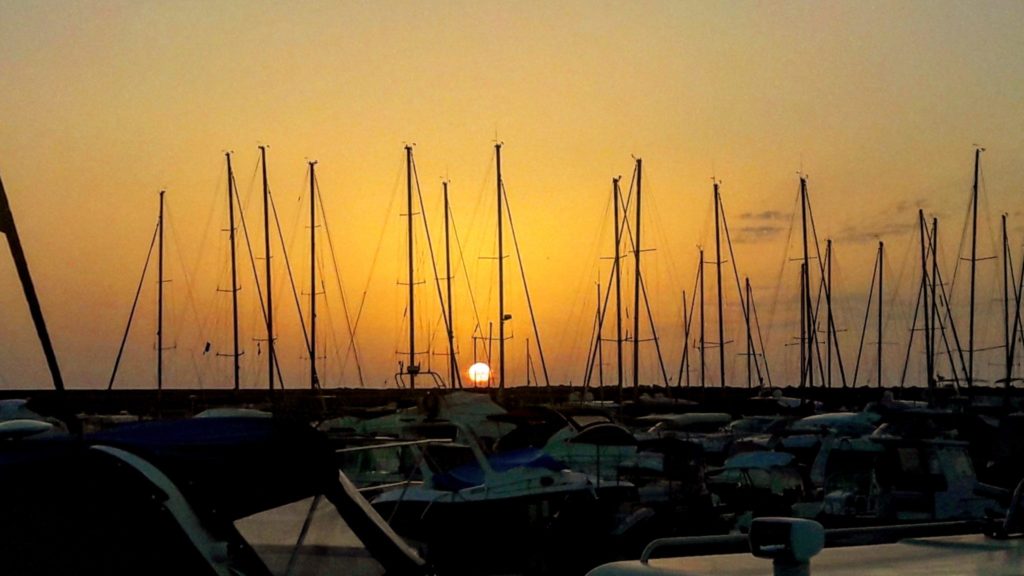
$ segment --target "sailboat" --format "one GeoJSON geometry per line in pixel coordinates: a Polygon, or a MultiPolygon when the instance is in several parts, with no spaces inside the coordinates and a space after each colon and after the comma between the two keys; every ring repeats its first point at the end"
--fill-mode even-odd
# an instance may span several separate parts
{"type": "MultiPolygon", "coordinates": [[[[486,455],[478,442],[472,440],[464,443],[446,442],[415,443],[409,447],[416,455],[421,482],[408,482],[392,488],[371,499],[372,504],[397,532],[406,538],[426,545],[428,559],[445,570],[460,571],[470,567],[477,572],[483,567],[520,570],[530,568],[525,562],[553,553],[553,558],[572,559],[574,546],[581,552],[586,543],[609,534],[614,527],[615,511],[623,496],[634,489],[629,483],[602,483],[590,475],[574,471],[541,449],[529,447],[486,455]]],[[[461,429],[460,435],[473,439],[473,431],[461,429]]]]}

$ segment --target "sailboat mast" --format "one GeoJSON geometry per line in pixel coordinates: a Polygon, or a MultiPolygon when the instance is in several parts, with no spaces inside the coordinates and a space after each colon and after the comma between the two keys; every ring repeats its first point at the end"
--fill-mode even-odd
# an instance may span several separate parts
{"type": "Polygon", "coordinates": [[[804,388],[806,381],[807,348],[804,344],[807,337],[807,319],[806,321],[807,309],[805,302],[806,298],[805,294],[806,286],[805,282],[807,266],[806,263],[801,263],[800,280],[800,357],[800,388],[804,388]]]}
{"type": "Polygon", "coordinates": [[[689,360],[690,324],[691,318],[688,312],[690,308],[687,303],[687,298],[686,291],[682,290],[682,308],[684,336],[682,356],[680,366],[680,372],[679,379],[681,384],[685,374],[685,384],[688,389],[690,385],[689,360]]]}
{"type": "Polygon", "coordinates": [[[699,341],[700,359],[700,384],[702,389],[705,388],[706,361],[705,356],[705,322],[704,309],[705,305],[704,280],[704,253],[703,248],[699,248],[699,254],[700,258],[698,271],[699,277],[699,301],[700,323],[699,341]]]}
{"type": "Polygon", "coordinates": [[[268,389],[273,391],[275,386],[275,345],[273,323],[273,313],[271,263],[271,250],[269,216],[269,196],[268,173],[266,162],[266,146],[259,146],[261,159],[263,192],[263,213],[265,260],[266,309],[266,320],[268,355],[268,389]]]}
{"type": "Polygon", "coordinates": [[[642,175],[642,158],[636,158],[636,183],[635,234],[636,234],[634,252],[635,265],[634,276],[634,304],[633,308],[634,314],[633,355],[633,387],[636,392],[639,387],[639,326],[640,318],[639,309],[641,274],[641,207],[642,175]]]}
{"type": "MultiPolygon", "coordinates": [[[[1014,289],[1014,308],[1012,326],[1008,342],[1007,363],[1007,369],[1006,373],[1007,381],[1006,385],[1008,389],[1012,387],[1015,350],[1020,332],[1020,328],[1021,318],[1020,314],[1021,302],[1021,293],[1024,288],[1024,266],[1021,266],[1019,279],[1014,289]]],[[[1010,251],[1008,243],[1007,245],[1008,256],[1010,251]]],[[[1006,398],[1010,398],[1007,394],[1006,398]]]]}
{"type": "Polygon", "coordinates": [[[878,274],[879,280],[878,300],[877,323],[877,331],[878,335],[877,352],[878,361],[877,364],[877,384],[880,389],[882,385],[883,343],[883,323],[884,263],[884,242],[880,241],[878,258],[879,266],[878,274]]]}
{"type": "Polygon", "coordinates": [[[407,181],[407,239],[408,259],[407,263],[408,271],[409,355],[407,370],[410,380],[410,389],[415,389],[415,379],[418,371],[415,362],[416,358],[415,337],[415,308],[414,289],[415,285],[414,272],[414,252],[412,174],[412,148],[410,144],[405,146],[407,181]]]}
{"type": "Polygon", "coordinates": [[[310,275],[311,279],[310,298],[310,387],[314,390],[320,386],[317,372],[316,361],[317,348],[316,343],[316,296],[317,292],[316,283],[316,202],[315,179],[315,169],[316,161],[309,161],[310,187],[310,275]]]}
{"type": "Polygon", "coordinates": [[[235,193],[234,188],[234,177],[231,162],[231,152],[226,152],[228,179],[229,229],[229,237],[231,261],[232,322],[233,338],[233,385],[236,392],[240,387],[240,356],[238,322],[238,295],[235,227],[234,204],[235,193]]]}
{"type": "Polygon", "coordinates": [[[616,335],[618,400],[622,401],[623,375],[623,352],[622,319],[621,272],[620,259],[621,239],[620,200],[620,177],[614,177],[613,182],[614,228],[615,247],[613,264],[614,268],[616,299],[616,335]]]}
{"type": "Polygon", "coordinates": [[[930,394],[934,394],[935,384],[934,359],[932,345],[932,310],[930,288],[928,282],[928,251],[926,223],[923,210],[919,209],[919,233],[920,237],[922,285],[923,301],[924,343],[925,341],[927,387],[930,394]]]}
{"type": "Polygon", "coordinates": [[[499,390],[503,390],[505,385],[505,322],[506,318],[504,304],[504,264],[503,241],[503,196],[501,170],[501,143],[495,143],[496,159],[497,216],[498,259],[499,307],[499,379],[498,386],[499,390]]]}
{"type": "Polygon", "coordinates": [[[42,313],[41,306],[36,293],[8,200],[2,181],[0,179],[0,229],[7,237],[9,248],[18,274],[34,325],[42,347],[55,389],[60,392],[64,392],[64,385],[54,349],[42,313]]]}
{"type": "Polygon", "coordinates": [[[525,338],[526,365],[526,385],[528,388],[531,384],[532,360],[530,347],[529,342],[529,338],[525,338]]]}
{"type": "Polygon", "coordinates": [[[1006,371],[1005,376],[1005,385],[1008,390],[1011,385],[1012,362],[1011,357],[1011,340],[1009,320],[1009,284],[1010,280],[1009,271],[1009,244],[1008,240],[1006,214],[1004,213],[1001,218],[1002,230],[1003,252],[1003,315],[1006,371]]]}
{"type": "Polygon", "coordinates": [[[806,337],[803,343],[806,348],[807,378],[809,387],[813,388],[814,384],[813,358],[815,333],[814,326],[814,321],[810,305],[811,300],[808,237],[808,210],[807,185],[805,176],[801,176],[800,180],[801,194],[801,208],[804,272],[802,277],[804,298],[800,305],[806,308],[805,318],[806,326],[806,337]]]}
{"type": "Polygon", "coordinates": [[[718,332],[720,386],[725,388],[725,345],[724,334],[723,301],[722,272],[721,269],[722,260],[721,256],[720,235],[721,224],[719,182],[714,182],[715,225],[717,296],[718,332]]]}
{"type": "MultiPolygon", "coordinates": [[[[598,387],[603,391],[604,384],[603,373],[603,340],[602,336],[603,328],[603,323],[601,291],[600,281],[596,283],[597,296],[596,305],[597,335],[596,339],[597,351],[598,377],[598,387]]],[[[529,371],[526,378],[529,383],[529,371]]],[[[529,347],[526,352],[529,353],[529,347]]],[[[586,394],[584,392],[584,400],[586,394]]]]}
{"type": "Polygon", "coordinates": [[[159,211],[158,264],[158,281],[157,344],[157,385],[158,393],[162,390],[163,376],[163,296],[164,274],[164,197],[165,191],[161,190],[159,194],[159,200],[160,204],[159,211]]]}
{"type": "Polygon", "coordinates": [[[975,299],[977,248],[978,193],[978,188],[981,148],[976,148],[972,194],[972,238],[971,253],[969,331],[968,346],[968,366],[967,383],[968,389],[972,388],[974,375],[973,371],[974,359],[975,310],[975,299]]]}
{"type": "Polygon", "coordinates": [[[457,387],[461,388],[461,377],[458,373],[455,354],[454,343],[453,312],[452,287],[452,279],[450,252],[450,208],[448,192],[448,180],[443,180],[445,242],[447,318],[447,324],[449,359],[449,384],[453,389],[457,387]]]}
{"type": "Polygon", "coordinates": [[[832,335],[834,330],[831,298],[832,278],[832,240],[830,238],[826,240],[826,284],[825,289],[827,316],[827,326],[826,335],[827,351],[826,360],[827,364],[826,375],[826,387],[831,389],[832,379],[832,356],[833,344],[832,335]]]}
{"type": "MultiPolygon", "coordinates": [[[[932,332],[930,336],[933,355],[932,361],[933,369],[933,383],[937,386],[938,381],[937,370],[935,370],[936,340],[936,332],[942,331],[944,339],[944,331],[940,326],[938,315],[938,311],[939,305],[938,300],[939,296],[938,285],[938,269],[937,238],[938,229],[937,218],[933,217],[932,221],[930,251],[932,256],[931,267],[931,290],[932,300],[930,313],[931,317],[932,332]]],[[[958,372],[953,364],[953,358],[950,353],[949,357],[952,375],[955,380],[958,372]]]]}
{"type": "Polygon", "coordinates": [[[752,388],[752,375],[751,362],[754,354],[750,320],[752,294],[749,277],[745,277],[745,287],[744,310],[746,323],[747,363],[747,375],[748,389],[752,388]]]}

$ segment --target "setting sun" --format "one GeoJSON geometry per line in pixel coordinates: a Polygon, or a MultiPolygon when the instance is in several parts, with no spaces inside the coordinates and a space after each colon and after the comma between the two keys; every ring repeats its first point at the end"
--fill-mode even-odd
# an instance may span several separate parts
{"type": "Polygon", "coordinates": [[[471,381],[478,386],[484,386],[489,382],[491,369],[486,363],[479,362],[469,366],[468,374],[471,381]]]}

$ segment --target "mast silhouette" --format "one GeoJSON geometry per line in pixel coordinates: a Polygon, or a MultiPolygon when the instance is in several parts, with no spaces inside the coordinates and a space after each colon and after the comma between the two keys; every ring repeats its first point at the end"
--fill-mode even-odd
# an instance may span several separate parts
{"type": "Polygon", "coordinates": [[[412,145],[405,145],[407,181],[407,209],[408,287],[409,337],[409,363],[406,370],[410,379],[410,389],[415,389],[415,379],[418,372],[418,367],[415,362],[415,311],[414,288],[415,284],[414,273],[414,253],[413,220],[412,171],[412,145]]]}
{"type": "MultiPolygon", "coordinates": [[[[926,370],[927,386],[930,395],[934,394],[936,386],[933,343],[933,309],[932,302],[934,295],[930,293],[934,286],[929,287],[928,278],[929,274],[928,263],[929,256],[927,238],[927,228],[923,210],[919,208],[919,228],[920,242],[923,303],[923,318],[925,337],[926,370]]],[[[936,257],[932,253],[932,258],[936,257]]]]}
{"type": "Polygon", "coordinates": [[[826,361],[827,366],[826,373],[826,388],[832,388],[832,360],[833,342],[832,338],[835,330],[834,326],[831,296],[832,286],[832,240],[830,238],[826,240],[826,276],[825,291],[827,315],[827,319],[826,342],[827,346],[826,361]]]}
{"type": "Polygon", "coordinates": [[[498,262],[499,304],[499,377],[498,386],[499,390],[503,390],[505,386],[505,325],[506,317],[504,305],[504,263],[503,240],[503,198],[502,190],[503,186],[501,172],[501,143],[495,143],[496,163],[497,213],[498,262]]]}
{"type": "Polygon", "coordinates": [[[879,264],[878,273],[879,282],[878,299],[877,324],[878,339],[877,348],[877,355],[878,359],[877,366],[877,385],[880,389],[882,385],[883,343],[883,323],[884,263],[884,242],[880,241],[878,259],[879,264]]]}
{"type": "Polygon", "coordinates": [[[1009,321],[1009,284],[1010,280],[1009,271],[1009,244],[1007,232],[1007,227],[1006,214],[1004,213],[1001,217],[1002,240],[1003,254],[1003,313],[1005,356],[1006,371],[1004,376],[1005,382],[1005,387],[1009,390],[1011,383],[1012,368],[1011,345],[1011,337],[1009,321]]]}
{"type": "Polygon", "coordinates": [[[232,323],[233,337],[233,352],[232,356],[233,368],[233,387],[236,392],[240,387],[240,363],[238,313],[238,297],[235,225],[234,207],[235,201],[234,178],[231,162],[231,152],[225,152],[227,164],[228,178],[229,230],[229,237],[231,260],[232,323]]]}
{"type": "Polygon", "coordinates": [[[685,377],[685,387],[690,388],[689,342],[692,317],[689,313],[690,307],[687,300],[686,291],[682,290],[682,309],[684,334],[683,347],[677,386],[681,385],[685,377]]]}
{"type": "Polygon", "coordinates": [[[446,281],[447,301],[447,328],[449,359],[449,385],[453,388],[462,388],[461,377],[458,371],[454,345],[453,310],[452,287],[452,280],[449,233],[450,229],[450,208],[448,192],[448,180],[443,180],[445,243],[446,281]]]}
{"type": "Polygon", "coordinates": [[[159,213],[158,262],[158,279],[157,346],[157,376],[158,406],[159,404],[159,395],[162,390],[163,378],[163,303],[164,267],[164,197],[165,191],[161,190],[159,194],[159,200],[160,204],[159,213]]]}
{"type": "Polygon", "coordinates": [[[800,322],[801,326],[800,331],[800,388],[803,389],[806,384],[807,377],[806,373],[807,369],[807,346],[804,345],[807,338],[807,316],[808,308],[806,304],[806,289],[807,264],[802,261],[800,273],[800,322]]]}
{"type": "MultiPolygon", "coordinates": [[[[1014,310],[1010,337],[1007,343],[1008,350],[1007,354],[1006,383],[1007,390],[1012,387],[1013,375],[1013,366],[1015,357],[1016,347],[1021,327],[1021,317],[1020,312],[1022,296],[1022,292],[1024,292],[1024,266],[1021,266],[1020,275],[1014,290],[1014,310]]],[[[1010,254],[1010,248],[1007,241],[1006,247],[1008,259],[1010,254]]],[[[1012,280],[1012,270],[1009,278],[1012,280]]],[[[1010,398],[1007,394],[1006,399],[1010,398]]]]}
{"type": "Polygon", "coordinates": [[[719,368],[720,386],[725,387],[725,346],[724,331],[723,308],[723,295],[721,265],[722,261],[721,255],[720,232],[721,225],[720,220],[720,201],[719,184],[716,180],[713,185],[714,191],[714,196],[716,259],[717,297],[718,331],[719,361],[719,368]]]}
{"type": "Polygon", "coordinates": [[[633,357],[633,382],[634,392],[638,391],[639,385],[639,324],[640,320],[639,307],[641,284],[641,213],[642,169],[642,158],[636,158],[636,182],[635,235],[634,258],[635,262],[634,279],[634,295],[633,308],[634,312],[633,357]]]}
{"type": "Polygon", "coordinates": [[[975,153],[974,172],[972,192],[972,234],[970,280],[970,299],[969,322],[968,351],[968,363],[967,386],[969,390],[973,387],[974,377],[973,369],[974,363],[975,306],[976,269],[977,255],[977,231],[978,209],[978,188],[980,164],[980,155],[984,148],[977,147],[975,153]]]}
{"type": "Polygon", "coordinates": [[[750,323],[751,303],[752,294],[749,277],[745,277],[745,285],[744,312],[746,328],[747,362],[747,379],[748,389],[752,388],[752,374],[751,363],[754,353],[752,336],[750,323]]]}
{"type": "Polygon", "coordinates": [[[55,390],[64,392],[64,384],[53,346],[33,283],[8,200],[2,181],[0,179],[0,231],[6,234],[10,251],[16,268],[37,334],[40,341],[55,390]]]}
{"type": "Polygon", "coordinates": [[[315,169],[316,161],[309,161],[310,185],[310,261],[311,265],[310,314],[310,389],[319,389],[319,381],[316,364],[316,296],[317,292],[316,285],[316,203],[315,180],[315,169]]]}
{"type": "Polygon", "coordinates": [[[620,176],[613,178],[614,228],[615,245],[614,256],[614,267],[616,302],[616,341],[617,363],[617,381],[618,401],[622,401],[623,379],[623,349],[622,326],[622,311],[620,251],[621,247],[621,233],[622,227],[620,219],[620,176]]]}
{"type": "Polygon", "coordinates": [[[271,250],[269,216],[270,205],[269,198],[268,171],[266,163],[266,145],[259,146],[261,160],[263,192],[263,219],[264,231],[266,302],[266,322],[268,353],[268,390],[273,391],[275,387],[275,365],[276,357],[273,321],[272,280],[271,269],[271,250]]]}
{"type": "Polygon", "coordinates": [[[801,305],[806,308],[804,318],[806,325],[804,329],[806,338],[802,344],[806,347],[805,356],[806,367],[802,366],[801,370],[806,370],[808,386],[814,388],[814,375],[813,364],[815,329],[811,305],[809,254],[808,241],[808,215],[809,203],[807,195],[807,188],[806,177],[801,174],[800,181],[802,229],[804,270],[802,279],[804,296],[801,305]]]}
{"type": "Polygon", "coordinates": [[[700,383],[702,390],[706,384],[705,378],[706,370],[705,349],[706,351],[705,338],[705,322],[704,309],[705,305],[704,278],[704,251],[702,246],[699,250],[700,257],[698,270],[699,278],[699,300],[700,322],[699,340],[700,360],[700,383]]]}

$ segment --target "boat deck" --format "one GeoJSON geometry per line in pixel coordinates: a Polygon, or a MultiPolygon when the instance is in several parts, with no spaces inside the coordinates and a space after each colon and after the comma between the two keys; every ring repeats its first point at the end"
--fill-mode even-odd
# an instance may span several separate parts
{"type": "MultiPolygon", "coordinates": [[[[825,549],[811,560],[811,574],[817,576],[830,575],[895,576],[979,575],[984,576],[1024,574],[1024,539],[1019,538],[1003,540],[989,538],[982,535],[967,535],[936,538],[909,539],[893,544],[825,549]]],[[[592,570],[587,576],[747,576],[772,574],[772,562],[746,554],[727,554],[723,555],[653,559],[645,565],[638,560],[609,563],[592,570]]]]}

